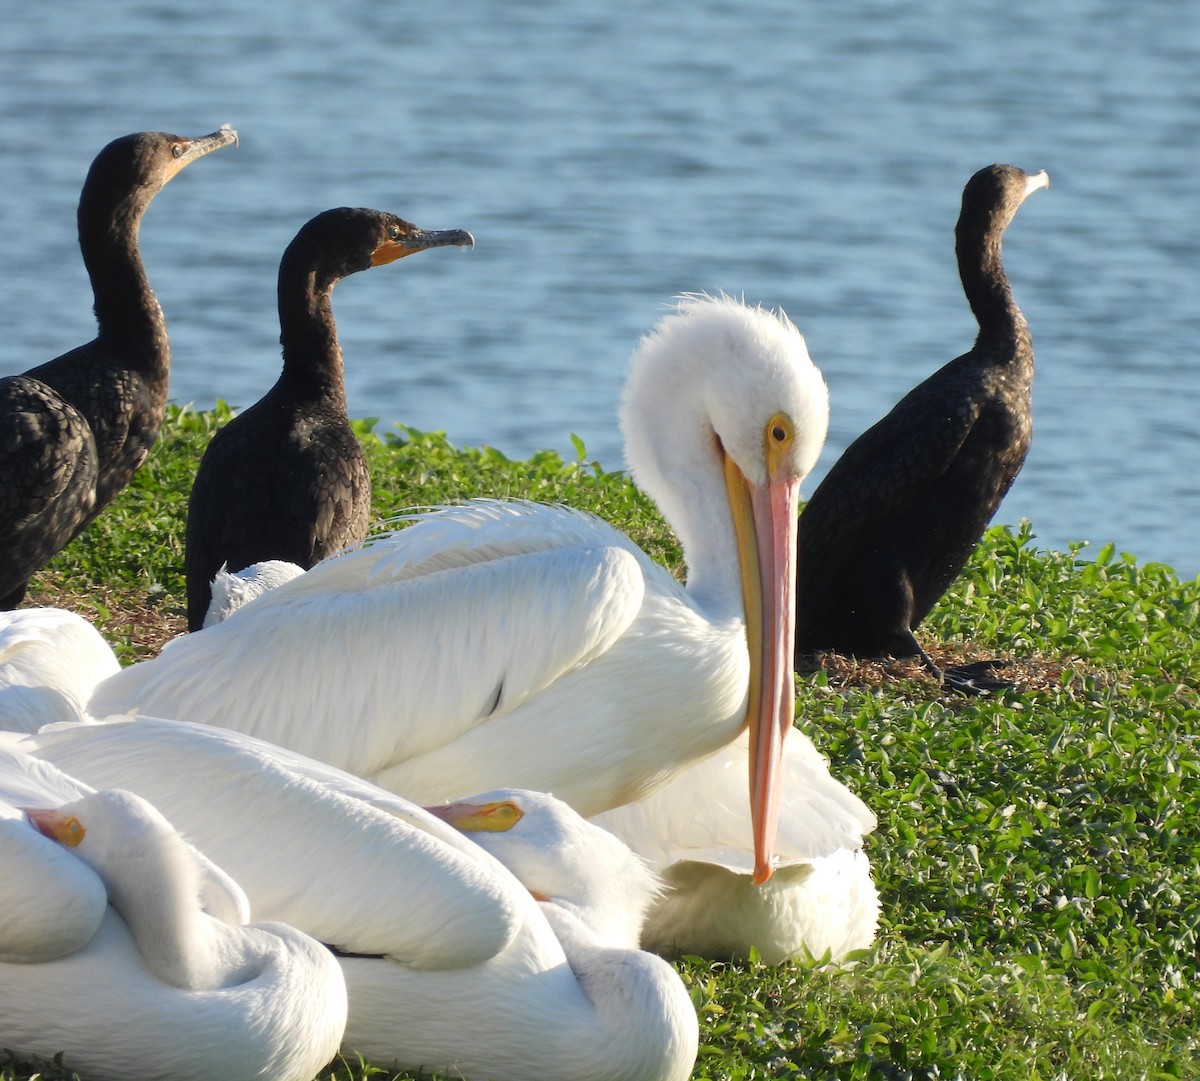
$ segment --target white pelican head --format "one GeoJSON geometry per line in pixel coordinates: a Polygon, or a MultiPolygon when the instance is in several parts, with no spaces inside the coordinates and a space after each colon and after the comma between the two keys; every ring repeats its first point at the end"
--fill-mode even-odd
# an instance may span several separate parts
{"type": "Polygon", "coordinates": [[[649,907],[661,892],[661,882],[647,865],[613,834],[583,818],[563,802],[546,793],[517,789],[500,789],[461,801],[427,808],[432,813],[455,827],[503,864],[534,897],[574,912],[593,933],[610,945],[637,947],[649,907]]]}

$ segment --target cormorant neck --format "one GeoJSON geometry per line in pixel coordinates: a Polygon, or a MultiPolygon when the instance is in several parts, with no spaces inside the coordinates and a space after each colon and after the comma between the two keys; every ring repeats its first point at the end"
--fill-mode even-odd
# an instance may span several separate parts
{"type": "Polygon", "coordinates": [[[138,235],[142,216],[154,193],[139,187],[114,205],[108,205],[85,189],[79,205],[78,225],[81,253],[92,287],[100,340],[120,346],[123,367],[150,373],[163,373],[169,369],[170,352],[163,313],[146,275],[140,253],[138,235]]]}
{"type": "Polygon", "coordinates": [[[344,363],[332,310],[331,295],[337,279],[327,280],[310,268],[300,271],[290,268],[285,260],[280,270],[278,293],[283,369],[280,381],[292,393],[305,398],[322,398],[344,411],[346,406],[344,383],[344,363]]]}
{"type": "Polygon", "coordinates": [[[1016,304],[1002,263],[1001,240],[1007,221],[993,219],[989,227],[981,232],[959,226],[956,251],[960,277],[966,298],[980,326],[979,340],[1012,339],[1022,334],[1028,339],[1028,330],[1022,314],[1016,304]]]}

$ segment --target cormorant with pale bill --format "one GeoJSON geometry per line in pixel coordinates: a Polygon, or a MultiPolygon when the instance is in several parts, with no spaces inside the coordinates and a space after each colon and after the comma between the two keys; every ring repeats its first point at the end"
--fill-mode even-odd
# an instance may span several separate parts
{"type": "Polygon", "coordinates": [[[799,518],[797,566],[797,656],[824,649],[862,656],[917,657],[946,684],[968,693],[1008,685],[985,674],[998,662],[986,661],[941,671],[912,633],[962,569],[1023,464],[1031,439],[1032,344],[1028,325],[1015,302],[1001,260],[1001,237],[1027,195],[1050,184],[1046,172],[1030,174],[1010,165],[994,164],[977,172],[965,186],[956,232],[958,269],[966,297],[980,327],[973,349],[944,366],[905,396],[889,414],[852,442],[818,487],[799,518]]]}

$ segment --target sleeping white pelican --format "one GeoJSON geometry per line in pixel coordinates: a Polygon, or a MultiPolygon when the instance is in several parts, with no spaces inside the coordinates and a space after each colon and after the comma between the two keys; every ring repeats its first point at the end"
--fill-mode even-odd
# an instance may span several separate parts
{"type": "Polygon", "coordinates": [[[762,961],[771,965],[806,954],[836,962],[873,942],[880,905],[863,844],[864,836],[875,828],[876,818],[859,798],[830,774],[826,762],[805,733],[795,730],[784,745],[781,782],[782,797],[775,873],[765,885],[753,884],[754,859],[749,826],[738,799],[749,757],[747,735],[679,775],[672,783],[644,799],[596,816],[592,821],[613,832],[662,877],[666,888],[650,909],[641,940],[643,947],[661,952],[742,959],[755,947],[762,961]]]}
{"type": "MultiPolygon", "coordinates": [[[[54,949],[52,958],[0,963],[0,1044],[20,1055],[49,1058],[62,1051],[67,1066],[96,1081],[147,1081],[172,1075],[205,1081],[248,1081],[265,1077],[287,1081],[307,1081],[335,1055],[345,1025],[347,1004],[344,980],[334,958],[316,941],[283,924],[240,925],[210,914],[201,907],[244,915],[246,900],[228,876],[213,877],[213,865],[199,855],[147,801],[127,791],[90,792],[67,803],[26,809],[26,825],[83,869],[61,881],[74,893],[83,874],[100,882],[100,917],[92,933],[71,950],[54,949]]],[[[15,894],[44,885],[43,877],[24,878],[33,863],[27,846],[15,861],[5,860],[3,892],[15,894]]],[[[0,787],[13,772],[27,785],[40,779],[15,763],[13,751],[1,750],[0,787]]],[[[53,885],[38,901],[55,903],[53,885]]]]}
{"type": "Polygon", "coordinates": [[[113,651],[93,625],[79,615],[56,608],[29,608],[0,613],[0,731],[35,731],[40,725],[57,720],[79,720],[82,710],[97,683],[121,668],[113,651]]]}
{"type": "Polygon", "coordinates": [[[343,768],[424,804],[509,785],[553,792],[586,816],[643,796],[731,740],[749,723],[752,754],[750,784],[757,881],[770,876],[780,747],[792,724],[793,557],[799,486],[818,455],[827,427],[828,393],[799,333],[784,316],[726,298],[687,298],[640,345],[633,357],[622,411],[627,457],[635,479],[657,503],[681,540],[689,570],[686,590],[624,535],[591,516],[546,505],[480,501],[419,516],[416,524],[331,559],[253,601],[220,624],[169,644],[160,657],[125,669],[99,686],[88,708],[96,715],[137,711],[235,728],[343,768]]]}
{"type": "Polygon", "coordinates": [[[698,1039],[696,1015],[680,979],[666,962],[632,947],[657,880],[624,845],[547,795],[514,792],[488,795],[471,819],[441,807],[436,815],[354,776],[238,733],[209,727],[142,717],[91,724],[55,725],[20,739],[20,746],[98,785],[121,785],[152,800],[209,855],[220,860],[247,890],[255,919],[282,919],[338,948],[351,1004],[343,1048],[385,1065],[446,1072],[475,1081],[525,1081],[530,1077],[553,1077],[562,1081],[686,1081],[694,1063],[698,1039]],[[513,835],[496,853],[512,872],[442,819],[474,832],[485,821],[513,835]],[[539,905],[530,890],[549,899],[539,905]]]}

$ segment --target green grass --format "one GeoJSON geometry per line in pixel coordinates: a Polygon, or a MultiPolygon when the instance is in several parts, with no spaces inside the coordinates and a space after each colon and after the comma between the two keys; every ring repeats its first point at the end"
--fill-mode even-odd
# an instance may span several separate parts
{"type": "MultiPolygon", "coordinates": [[[[831,759],[834,773],[864,798],[880,819],[868,847],[884,910],[878,942],[851,969],[829,972],[813,964],[733,965],[686,959],[678,964],[700,1013],[703,1041],[695,1078],[949,1079],[1024,1081],[1187,1078],[1200,1076],[1200,1032],[1196,996],[1200,887],[1200,668],[1196,653],[1200,583],[1180,583],[1168,568],[1112,552],[1039,553],[1030,530],[991,529],[966,571],[921,630],[925,642],[965,642],[1018,659],[1035,657],[1060,676],[1030,690],[977,699],[946,698],[924,677],[840,683],[819,671],[801,677],[797,720],[831,759]]],[[[178,620],[183,598],[181,543],[186,497],[198,454],[224,414],[173,413],[161,443],[128,491],[40,577],[44,600],[60,594],[91,615],[129,660],[147,648],[128,629],[142,621],[178,620]]],[[[479,494],[558,501],[594,510],[628,531],[660,560],[676,568],[681,554],[652,506],[619,474],[605,472],[577,446],[578,460],[565,462],[552,452],[513,462],[493,450],[456,450],[441,435],[408,431],[378,435],[361,425],[374,477],[377,514],[479,494]]],[[[370,1071],[342,1066],[325,1079],[366,1077],[370,1071]]],[[[0,1081],[36,1076],[28,1070],[0,1068],[0,1081]]]]}

